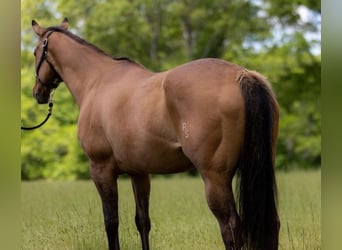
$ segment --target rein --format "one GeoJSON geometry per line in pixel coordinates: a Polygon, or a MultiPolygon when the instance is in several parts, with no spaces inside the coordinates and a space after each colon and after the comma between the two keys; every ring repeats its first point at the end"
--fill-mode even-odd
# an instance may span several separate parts
{"type": "Polygon", "coordinates": [[[53,98],[53,90],[50,95],[50,98],[48,104],[49,108],[48,109],[48,113],[46,117],[42,122],[35,126],[29,127],[21,126],[21,130],[33,130],[38,128],[45,124],[48,120],[51,115],[52,115],[53,101],[52,96],[53,98]]]}

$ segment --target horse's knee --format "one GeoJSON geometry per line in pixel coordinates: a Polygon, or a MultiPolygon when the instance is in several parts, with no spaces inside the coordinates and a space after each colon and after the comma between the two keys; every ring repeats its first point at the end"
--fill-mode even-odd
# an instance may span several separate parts
{"type": "Polygon", "coordinates": [[[150,219],[148,216],[139,216],[138,213],[135,217],[135,222],[137,227],[140,232],[143,231],[149,232],[151,228],[151,224],[150,219]]]}

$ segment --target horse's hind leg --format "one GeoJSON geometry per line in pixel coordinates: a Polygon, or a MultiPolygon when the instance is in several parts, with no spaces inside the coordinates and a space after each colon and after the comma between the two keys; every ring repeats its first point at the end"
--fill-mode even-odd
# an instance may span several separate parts
{"type": "Polygon", "coordinates": [[[140,234],[142,245],[143,250],[149,250],[149,234],[151,226],[150,222],[149,213],[149,206],[150,184],[150,180],[148,175],[131,175],[132,185],[134,193],[136,205],[136,215],[135,219],[136,225],[140,234]]]}
{"type": "Polygon", "coordinates": [[[217,219],[220,227],[221,233],[225,246],[226,250],[236,249],[240,249],[242,245],[241,227],[241,223],[237,213],[233,194],[231,184],[232,177],[228,176],[223,173],[209,171],[203,174],[202,175],[205,184],[205,188],[206,198],[209,206],[211,210],[217,219]]]}

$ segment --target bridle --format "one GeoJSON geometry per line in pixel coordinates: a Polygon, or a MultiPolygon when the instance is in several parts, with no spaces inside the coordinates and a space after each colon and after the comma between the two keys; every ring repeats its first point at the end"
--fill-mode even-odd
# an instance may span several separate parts
{"type": "Polygon", "coordinates": [[[59,83],[63,81],[62,79],[55,69],[52,63],[47,59],[48,51],[48,39],[50,36],[54,31],[50,31],[50,32],[46,37],[42,43],[42,48],[43,50],[39,61],[36,69],[36,73],[35,76],[38,81],[42,86],[47,87],[52,89],[56,89],[59,85],[59,83]],[[50,83],[48,83],[42,80],[41,79],[39,76],[39,72],[43,62],[46,61],[53,71],[56,76],[52,82],[50,83]]]}
{"type": "Polygon", "coordinates": [[[47,122],[52,113],[53,103],[53,95],[54,91],[59,85],[59,83],[63,81],[62,79],[55,69],[52,63],[47,59],[48,49],[48,39],[53,32],[54,31],[49,31],[51,32],[47,35],[42,44],[42,48],[43,50],[36,69],[36,73],[35,76],[38,82],[44,87],[50,88],[51,89],[50,96],[48,103],[49,108],[48,109],[48,113],[45,119],[39,124],[35,126],[31,127],[27,127],[21,126],[22,131],[23,130],[32,130],[40,127],[47,122]],[[51,83],[48,83],[42,80],[39,76],[39,72],[42,65],[42,64],[45,60],[49,65],[53,71],[56,76],[51,83]]]}

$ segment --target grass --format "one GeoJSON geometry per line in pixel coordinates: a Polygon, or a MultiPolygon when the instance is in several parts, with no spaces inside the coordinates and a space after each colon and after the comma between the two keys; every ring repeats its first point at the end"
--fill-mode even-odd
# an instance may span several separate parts
{"type": "Polygon", "coordinates": [[[321,171],[315,171],[313,172],[304,172],[284,173],[278,174],[278,190],[280,215],[282,225],[280,235],[280,249],[289,249],[293,250],[298,249],[312,250],[321,249],[321,171]]]}
{"type": "MultiPolygon", "coordinates": [[[[102,212],[99,196],[91,181],[57,182],[36,181],[36,182],[22,182],[22,249],[46,250],[73,249],[107,249],[106,238],[103,225],[102,212]]],[[[181,177],[177,176],[172,178],[158,178],[152,179],[150,210],[152,225],[150,236],[151,249],[169,250],[194,249],[198,250],[215,249],[224,249],[217,223],[207,206],[204,195],[202,179],[181,177]]],[[[320,171],[305,172],[278,173],[279,207],[282,225],[280,235],[280,249],[321,249],[321,234],[320,171]]],[[[134,223],[135,206],[130,182],[126,179],[119,179],[120,245],[123,250],[141,249],[140,239],[134,223]]]]}

